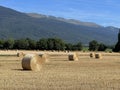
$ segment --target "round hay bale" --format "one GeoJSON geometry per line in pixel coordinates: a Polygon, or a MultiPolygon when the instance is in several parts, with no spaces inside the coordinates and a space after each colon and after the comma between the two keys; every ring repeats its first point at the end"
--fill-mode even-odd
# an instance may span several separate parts
{"type": "Polygon", "coordinates": [[[95,58],[95,53],[90,53],[90,57],[92,58],[95,58]]]}
{"type": "Polygon", "coordinates": [[[47,54],[42,54],[38,56],[41,56],[42,60],[42,62],[49,62],[49,55],[47,54]]]}
{"type": "Polygon", "coordinates": [[[39,71],[40,70],[42,65],[41,58],[39,55],[35,54],[26,54],[24,58],[22,60],[22,66],[23,70],[28,70],[39,71]]]}
{"type": "Polygon", "coordinates": [[[17,53],[17,57],[22,57],[26,55],[22,52],[18,52],[20,53],[17,53]]]}
{"type": "Polygon", "coordinates": [[[101,53],[97,53],[96,55],[95,53],[95,58],[98,59],[102,59],[102,54],[101,53]]]}
{"type": "Polygon", "coordinates": [[[78,57],[77,53],[73,53],[75,54],[69,54],[68,57],[69,61],[78,61],[78,57]]]}

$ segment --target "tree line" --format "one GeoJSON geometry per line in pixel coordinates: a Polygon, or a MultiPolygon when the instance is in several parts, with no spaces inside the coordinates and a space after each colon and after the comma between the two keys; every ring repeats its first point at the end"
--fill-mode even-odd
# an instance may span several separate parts
{"type": "Polygon", "coordinates": [[[49,38],[47,39],[43,38],[37,41],[33,40],[29,38],[24,38],[26,39],[17,39],[19,40],[9,39],[5,40],[1,39],[0,42],[0,49],[17,49],[32,50],[82,50],[82,44],[80,42],[75,44],[66,43],[62,40],[58,38],[49,38]]]}
{"type": "MultiPolygon", "coordinates": [[[[84,47],[82,43],[80,42],[72,44],[74,43],[67,43],[62,40],[58,38],[46,38],[48,39],[44,38],[40,39],[36,41],[29,38],[24,38],[26,39],[20,39],[16,40],[12,39],[3,40],[5,39],[0,39],[0,49],[8,49],[6,50],[11,49],[16,49],[20,50],[18,49],[27,50],[62,50],[60,51],[67,50],[73,51],[77,50],[79,51],[83,50],[84,47]]],[[[98,42],[94,40],[90,42],[89,43],[89,50],[92,51],[104,51],[108,48],[112,48],[111,47],[107,46],[106,45],[102,43],[98,43],[98,42]]]]}

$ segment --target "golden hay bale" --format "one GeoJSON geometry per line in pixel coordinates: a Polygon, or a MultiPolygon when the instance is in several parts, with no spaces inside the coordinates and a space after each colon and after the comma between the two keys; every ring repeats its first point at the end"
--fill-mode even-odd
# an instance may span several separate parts
{"type": "Polygon", "coordinates": [[[100,59],[102,59],[102,54],[100,53],[96,53],[95,56],[95,58],[100,59]]]}
{"type": "Polygon", "coordinates": [[[90,57],[92,58],[95,58],[95,53],[90,53],[90,57]]]}
{"type": "Polygon", "coordinates": [[[49,62],[49,55],[47,54],[42,54],[38,56],[41,56],[42,60],[42,62],[49,62]]]}
{"type": "Polygon", "coordinates": [[[22,52],[18,52],[20,53],[17,53],[17,57],[22,57],[26,55],[22,52]]]}
{"type": "Polygon", "coordinates": [[[39,71],[40,70],[42,65],[41,58],[39,55],[35,54],[26,54],[24,58],[22,60],[22,66],[23,70],[28,70],[39,71]]]}
{"type": "Polygon", "coordinates": [[[69,54],[68,57],[69,61],[78,61],[78,54],[76,53],[72,54],[69,54]]]}

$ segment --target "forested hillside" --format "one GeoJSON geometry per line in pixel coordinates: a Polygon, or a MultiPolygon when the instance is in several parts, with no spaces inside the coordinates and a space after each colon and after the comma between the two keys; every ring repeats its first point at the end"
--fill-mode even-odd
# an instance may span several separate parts
{"type": "Polygon", "coordinates": [[[107,44],[112,44],[116,43],[117,39],[117,37],[118,29],[114,27],[105,27],[98,25],[94,23],[87,22],[83,22],[76,20],[70,19],[70,20],[58,17],[42,15],[30,13],[28,14],[19,12],[5,7],[0,6],[0,38],[6,39],[11,38],[15,39],[26,38],[30,38],[36,40],[40,39],[41,38],[48,38],[57,37],[62,39],[63,40],[71,43],[80,41],[81,42],[84,44],[88,44],[90,41],[95,40],[107,44]]]}

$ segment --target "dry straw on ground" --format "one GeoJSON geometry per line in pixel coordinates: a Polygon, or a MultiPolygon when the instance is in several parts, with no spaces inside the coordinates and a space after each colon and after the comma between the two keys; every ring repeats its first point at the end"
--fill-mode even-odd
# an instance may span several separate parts
{"type": "Polygon", "coordinates": [[[96,53],[95,56],[96,59],[102,59],[102,54],[100,53],[96,53]]]}
{"type": "Polygon", "coordinates": [[[24,58],[22,60],[22,66],[23,70],[28,70],[39,71],[40,70],[42,65],[41,58],[39,55],[35,54],[26,54],[24,58]]]}
{"type": "Polygon", "coordinates": [[[93,58],[95,58],[95,53],[91,52],[93,53],[90,53],[90,57],[93,58]]]}
{"type": "Polygon", "coordinates": [[[78,61],[78,54],[76,53],[72,54],[69,54],[68,57],[69,61],[78,61]]]}

